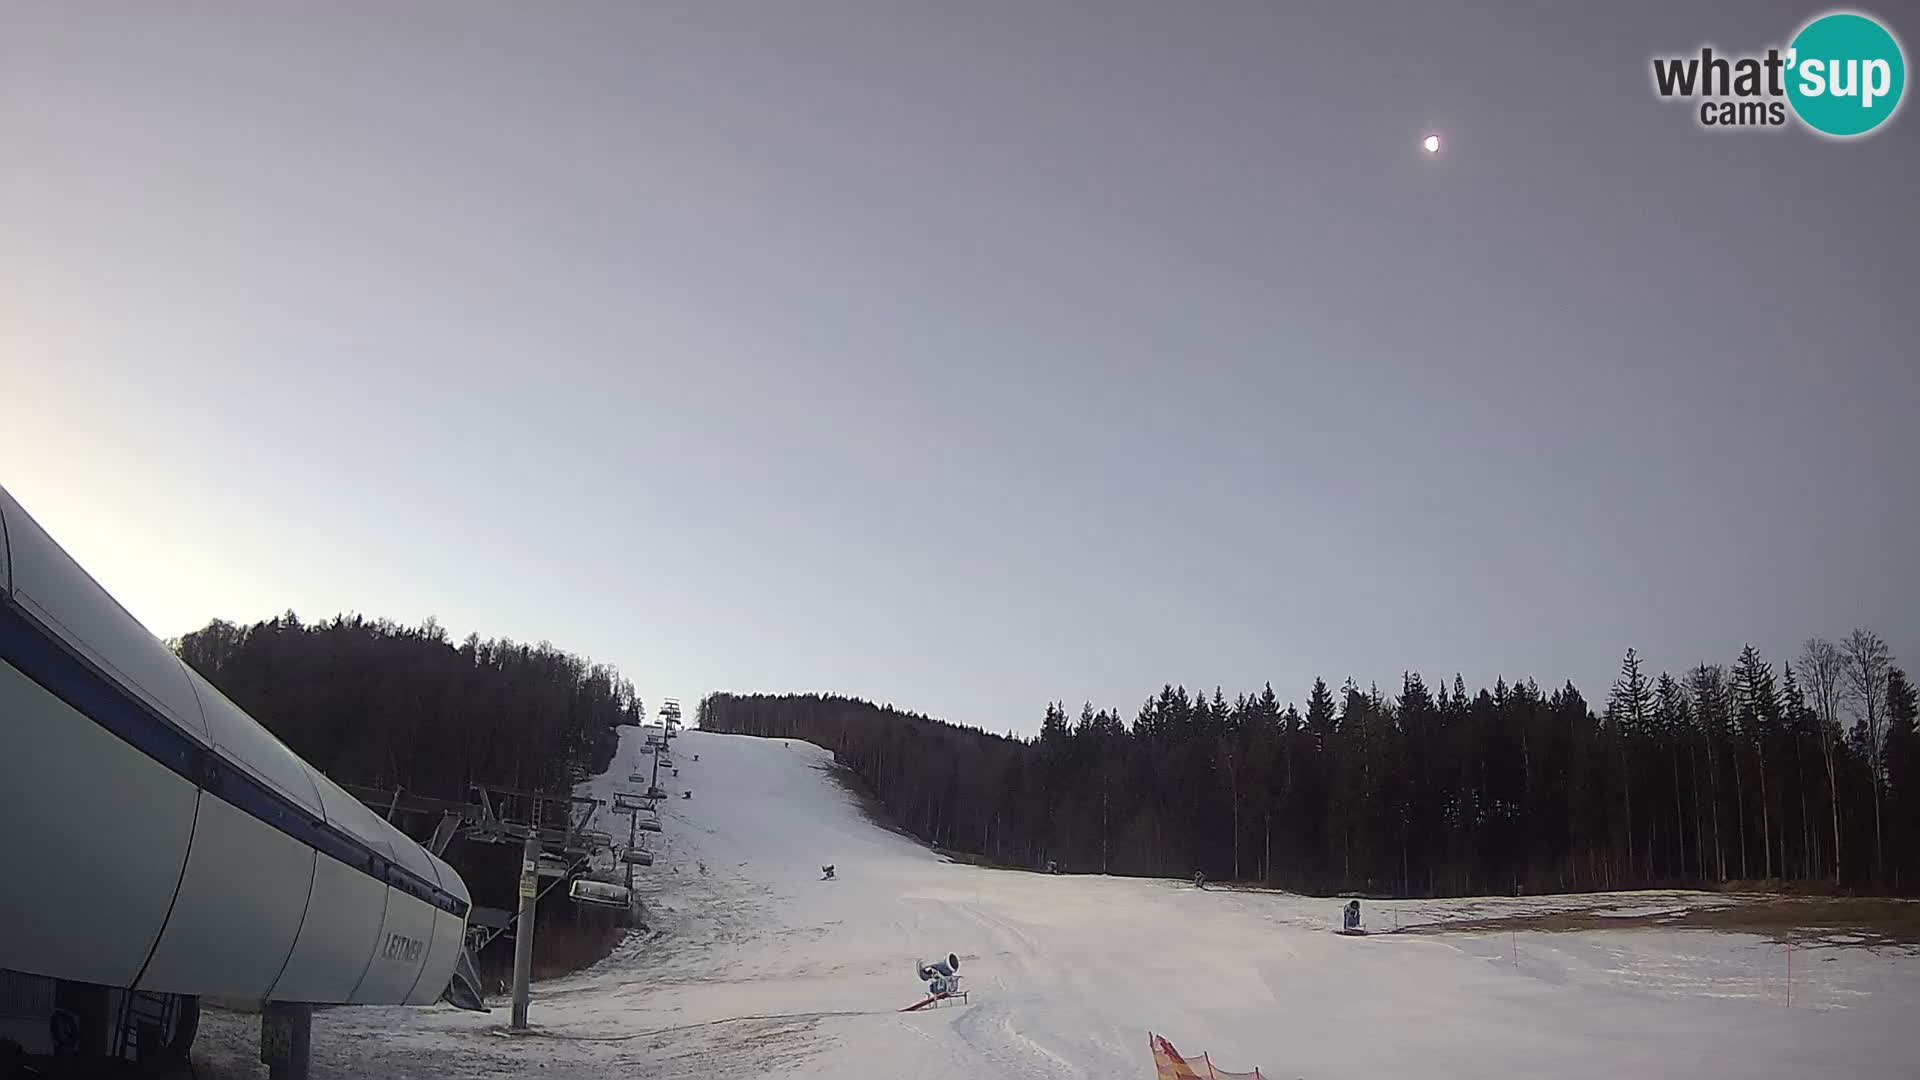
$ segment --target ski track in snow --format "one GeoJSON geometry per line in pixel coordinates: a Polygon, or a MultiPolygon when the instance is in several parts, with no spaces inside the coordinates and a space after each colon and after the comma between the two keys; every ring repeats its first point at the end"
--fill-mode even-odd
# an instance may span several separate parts
{"type": "MultiPolygon", "coordinates": [[[[830,756],[807,743],[687,732],[674,744],[681,777],[667,780],[654,866],[635,869],[648,923],[587,972],[535,984],[531,1035],[506,1036],[507,1002],[485,1017],[441,1007],[325,1010],[314,1021],[314,1077],[719,1077],[798,1076],[925,1077],[931,1080],[1150,1076],[1148,1028],[1229,1070],[1260,1068],[1271,1078],[1556,1076],[1573,1077],[1912,1077],[1920,1042],[1909,1019],[1920,1000],[1920,959],[1899,951],[1844,948],[1798,951],[1788,1009],[1782,950],[1756,935],[1650,928],[1552,933],[1336,936],[1341,900],[1095,876],[1049,876],[958,865],[866,820],[852,797],[823,773],[830,756]],[[897,1013],[924,995],[910,962],[959,952],[971,1002],[897,1013]]],[[[1738,901],[1713,894],[1653,892],[1616,895],[1363,902],[1373,929],[1513,914],[1662,912],[1738,901]]],[[[249,1062],[258,1019],[210,1010],[202,1075],[265,1076],[249,1062]]],[[[639,730],[625,728],[613,767],[580,790],[608,800],[641,758],[639,730]]]]}

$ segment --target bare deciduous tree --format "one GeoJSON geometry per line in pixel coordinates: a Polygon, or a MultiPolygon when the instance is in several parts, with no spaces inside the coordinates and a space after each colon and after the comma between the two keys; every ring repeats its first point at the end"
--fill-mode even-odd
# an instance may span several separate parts
{"type": "Polygon", "coordinates": [[[1842,645],[1848,702],[1866,730],[1867,764],[1872,780],[1875,838],[1875,881],[1881,881],[1883,869],[1882,833],[1882,774],[1881,751],[1887,696],[1888,673],[1891,661],[1890,652],[1884,640],[1871,630],[1855,629],[1848,634],[1842,645]]]}
{"type": "Polygon", "coordinates": [[[1836,760],[1840,735],[1838,712],[1844,664],[1840,651],[1830,640],[1815,637],[1805,642],[1800,662],[1801,674],[1811,695],[1820,730],[1820,739],[1826,771],[1834,837],[1834,881],[1839,884],[1842,872],[1840,805],[1836,760]]]}

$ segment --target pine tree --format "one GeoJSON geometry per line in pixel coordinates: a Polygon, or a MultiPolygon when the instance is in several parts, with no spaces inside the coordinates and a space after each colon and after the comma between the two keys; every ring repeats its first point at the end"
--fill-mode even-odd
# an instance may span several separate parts
{"type": "Polygon", "coordinates": [[[1630,765],[1630,748],[1646,731],[1652,709],[1652,692],[1642,671],[1636,650],[1629,646],[1622,661],[1621,674],[1613,684],[1607,708],[1608,720],[1619,748],[1622,794],[1624,804],[1627,865],[1631,870],[1635,865],[1632,801],[1632,773],[1630,765]]]}
{"type": "Polygon", "coordinates": [[[1746,812],[1740,764],[1743,750],[1752,748],[1757,764],[1756,773],[1760,787],[1762,842],[1766,877],[1772,878],[1771,828],[1767,792],[1766,746],[1778,722],[1779,706],[1771,665],[1763,661],[1754,647],[1749,643],[1743,649],[1734,671],[1733,686],[1735,731],[1740,740],[1733,754],[1741,831],[1741,865],[1743,878],[1748,874],[1746,847],[1746,812]]]}
{"type": "Polygon", "coordinates": [[[1403,766],[1403,791],[1397,808],[1400,837],[1402,894],[1412,894],[1411,849],[1413,836],[1427,833],[1431,826],[1430,812],[1434,798],[1434,745],[1436,720],[1439,708],[1419,672],[1405,671],[1397,709],[1404,751],[1415,759],[1403,766]]]}
{"type": "Polygon", "coordinates": [[[1225,704],[1223,696],[1216,690],[1216,708],[1227,713],[1228,717],[1224,732],[1218,736],[1216,750],[1217,770],[1227,787],[1231,813],[1230,837],[1232,880],[1242,880],[1240,856],[1241,836],[1241,804],[1242,780],[1247,768],[1247,733],[1249,726],[1249,707],[1246,695],[1240,694],[1230,708],[1225,704]]]}
{"type": "Polygon", "coordinates": [[[1272,687],[1271,682],[1267,682],[1254,705],[1255,713],[1264,724],[1270,726],[1277,724],[1281,713],[1277,699],[1272,687]]]}
{"type": "Polygon", "coordinates": [[[1718,665],[1699,664],[1694,670],[1691,679],[1695,715],[1699,724],[1707,766],[1710,797],[1709,806],[1714,852],[1714,881],[1727,881],[1724,844],[1720,823],[1720,809],[1719,772],[1716,747],[1724,744],[1728,727],[1725,670],[1718,665]]]}
{"type": "Polygon", "coordinates": [[[1655,706],[1656,726],[1659,737],[1668,746],[1673,795],[1675,865],[1680,877],[1686,877],[1685,810],[1681,795],[1681,774],[1679,764],[1680,747],[1686,740],[1687,726],[1687,700],[1678,682],[1664,670],[1655,682],[1655,706]]]}
{"type": "MultiPolygon", "coordinates": [[[[1920,731],[1915,730],[1920,721],[1920,707],[1914,687],[1900,667],[1890,667],[1887,676],[1886,725],[1881,768],[1886,781],[1889,804],[1889,832],[1893,841],[1891,847],[1899,859],[1893,868],[1895,888],[1902,887],[1902,873],[1920,874],[1920,731]]],[[[1903,879],[1910,889],[1913,877],[1903,879]]]]}
{"type": "Polygon", "coordinates": [[[1306,716],[1306,727],[1315,737],[1317,743],[1323,744],[1325,738],[1333,733],[1336,719],[1333,699],[1323,679],[1316,677],[1309,696],[1309,704],[1306,716]]]}
{"type": "Polygon", "coordinates": [[[1799,802],[1800,876],[1809,880],[1817,875],[1814,854],[1816,843],[1807,797],[1807,785],[1805,765],[1806,744],[1813,729],[1812,718],[1791,663],[1784,661],[1780,699],[1783,731],[1787,739],[1794,768],[1794,786],[1799,802]]]}

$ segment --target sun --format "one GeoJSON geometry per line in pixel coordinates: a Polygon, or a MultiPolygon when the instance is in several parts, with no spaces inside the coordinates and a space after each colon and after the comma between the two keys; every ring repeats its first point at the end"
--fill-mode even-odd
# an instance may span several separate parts
{"type": "Polygon", "coordinates": [[[1441,138],[1436,134],[1429,134],[1424,139],[1422,144],[1425,151],[1431,154],[1437,154],[1441,146],[1441,138]]]}

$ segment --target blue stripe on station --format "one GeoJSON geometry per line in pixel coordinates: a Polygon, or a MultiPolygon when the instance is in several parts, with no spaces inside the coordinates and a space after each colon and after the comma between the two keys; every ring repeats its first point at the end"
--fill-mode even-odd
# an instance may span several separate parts
{"type": "Polygon", "coordinates": [[[0,598],[0,658],[86,717],[180,777],[304,845],[455,916],[466,918],[467,903],[379,852],[203,746],[86,659],[76,654],[8,599],[0,598]]]}

